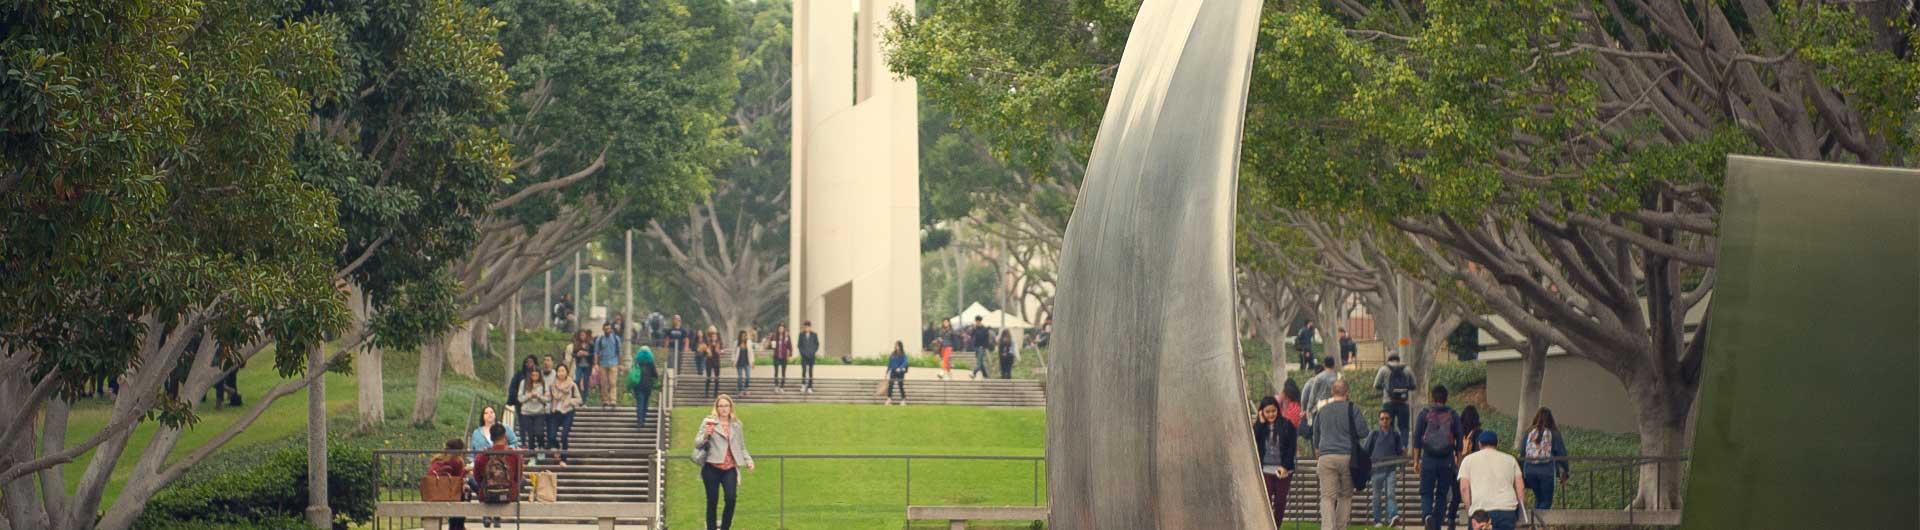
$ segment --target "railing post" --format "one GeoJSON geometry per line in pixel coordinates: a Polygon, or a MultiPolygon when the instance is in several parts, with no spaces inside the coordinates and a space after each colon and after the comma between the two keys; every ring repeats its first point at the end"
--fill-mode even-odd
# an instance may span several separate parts
{"type": "Polygon", "coordinates": [[[1033,474],[1033,506],[1039,506],[1039,500],[1038,487],[1039,483],[1038,474],[1038,468],[1040,460],[1036,459],[1032,460],[1033,474]]]}
{"type": "Polygon", "coordinates": [[[779,471],[779,528],[785,530],[784,521],[785,493],[784,484],[786,458],[782,457],[778,459],[779,471]]]}

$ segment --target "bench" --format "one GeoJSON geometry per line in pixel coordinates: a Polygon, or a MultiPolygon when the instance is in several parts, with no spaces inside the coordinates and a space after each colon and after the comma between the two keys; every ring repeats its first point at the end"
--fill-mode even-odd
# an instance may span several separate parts
{"type": "Polygon", "coordinates": [[[441,530],[446,519],[456,517],[474,519],[485,517],[533,519],[581,519],[596,520],[600,530],[613,530],[615,519],[640,519],[653,521],[658,512],[656,503],[600,502],[574,502],[487,504],[472,502],[437,502],[397,501],[377,503],[376,518],[419,518],[423,530],[441,530]]]}
{"type": "Polygon", "coordinates": [[[969,521],[1045,521],[1048,516],[1048,508],[1040,506],[1002,507],[950,506],[907,506],[907,521],[926,520],[950,520],[950,530],[965,530],[969,521]]]}

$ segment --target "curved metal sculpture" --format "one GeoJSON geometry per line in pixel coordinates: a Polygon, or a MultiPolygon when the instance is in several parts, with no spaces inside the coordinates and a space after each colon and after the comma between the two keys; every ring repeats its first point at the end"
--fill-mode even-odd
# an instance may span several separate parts
{"type": "Polygon", "coordinates": [[[1051,529],[1273,529],[1274,525],[1257,468],[1233,323],[1232,244],[1235,188],[1243,117],[1260,6],[1259,0],[1148,0],[1140,9],[1129,38],[1064,245],[1058,303],[1057,352],[1050,365],[1047,455],[1051,529]]]}

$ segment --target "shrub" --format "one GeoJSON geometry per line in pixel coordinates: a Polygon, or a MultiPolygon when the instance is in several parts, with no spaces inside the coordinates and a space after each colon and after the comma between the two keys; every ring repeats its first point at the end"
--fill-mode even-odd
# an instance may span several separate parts
{"type": "Polygon", "coordinates": [[[1430,384],[1438,386],[1443,386],[1452,393],[1457,394],[1468,388],[1485,384],[1487,380],[1486,364],[1479,362],[1446,362],[1437,364],[1432,368],[1430,384]]]}
{"type": "MultiPolygon", "coordinates": [[[[303,444],[275,452],[257,465],[198,481],[177,483],[164,489],[150,501],[134,527],[144,530],[283,528],[279,523],[289,520],[301,527],[307,502],[307,452],[303,444]]],[[[335,528],[344,529],[350,524],[371,521],[376,501],[376,489],[372,480],[374,463],[371,451],[334,440],[329,444],[328,473],[329,503],[335,515],[335,528]]]]}

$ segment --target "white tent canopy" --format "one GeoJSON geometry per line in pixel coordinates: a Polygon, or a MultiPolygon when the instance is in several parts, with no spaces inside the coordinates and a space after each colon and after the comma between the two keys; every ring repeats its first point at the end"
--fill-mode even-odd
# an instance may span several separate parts
{"type": "Polygon", "coordinates": [[[956,316],[948,319],[948,322],[957,328],[963,327],[972,323],[975,317],[980,317],[985,325],[992,328],[1019,329],[1026,329],[1034,327],[1029,323],[1020,317],[998,310],[989,310],[976,302],[956,316]]]}

